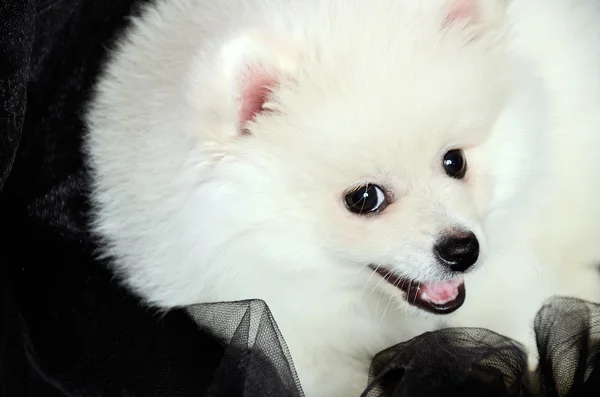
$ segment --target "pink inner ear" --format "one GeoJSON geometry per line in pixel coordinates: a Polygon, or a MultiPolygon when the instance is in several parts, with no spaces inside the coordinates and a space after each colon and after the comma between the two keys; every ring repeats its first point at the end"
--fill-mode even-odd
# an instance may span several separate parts
{"type": "Polygon", "coordinates": [[[240,125],[243,127],[247,122],[252,120],[260,113],[265,111],[264,106],[273,88],[277,85],[278,81],[276,74],[270,71],[258,70],[249,70],[248,74],[244,76],[241,94],[240,125]]]}
{"type": "Polygon", "coordinates": [[[447,19],[448,22],[471,20],[476,19],[478,12],[478,7],[477,0],[451,0],[451,3],[447,19]]]}

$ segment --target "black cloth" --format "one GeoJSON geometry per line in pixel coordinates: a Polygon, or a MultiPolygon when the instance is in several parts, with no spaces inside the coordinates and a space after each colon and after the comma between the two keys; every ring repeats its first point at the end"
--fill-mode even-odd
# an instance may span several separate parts
{"type": "Polygon", "coordinates": [[[372,363],[370,385],[364,397],[527,397],[531,396],[558,397],[584,397],[600,396],[600,306],[572,298],[555,297],[547,301],[538,313],[534,323],[540,360],[540,366],[536,374],[528,374],[526,356],[518,343],[488,330],[480,329],[447,329],[422,335],[412,340],[387,349],[376,356],[372,363]]]}
{"type": "Polygon", "coordinates": [[[137,300],[114,282],[104,263],[94,260],[94,245],[85,230],[86,201],[85,197],[86,177],[79,152],[82,131],[81,110],[111,42],[127,23],[127,17],[132,11],[132,0],[1,0],[0,5],[0,127],[0,282],[2,286],[2,327],[0,337],[0,396],[203,396],[223,355],[224,346],[200,331],[184,312],[176,311],[163,316],[143,308],[137,300]]]}
{"type": "MultiPolygon", "coordinates": [[[[111,45],[144,0],[1,0],[0,5],[0,279],[1,292],[0,365],[0,397],[158,396],[297,397],[303,396],[289,353],[266,304],[259,301],[220,303],[161,313],[152,312],[113,279],[104,262],[95,259],[96,245],[86,230],[88,179],[81,160],[82,109],[111,45]]],[[[598,307],[575,300],[558,299],[547,303],[536,321],[542,361],[541,374],[530,377],[525,374],[523,356],[518,344],[486,330],[448,330],[427,334],[384,351],[375,358],[371,369],[371,385],[364,395],[370,397],[439,396],[600,396],[598,307]]]]}

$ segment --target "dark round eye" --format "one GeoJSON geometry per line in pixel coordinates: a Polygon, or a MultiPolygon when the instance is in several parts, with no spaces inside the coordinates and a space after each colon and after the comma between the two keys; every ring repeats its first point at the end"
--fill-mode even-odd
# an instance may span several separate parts
{"type": "Polygon", "coordinates": [[[345,202],[349,211],[356,214],[366,214],[375,212],[384,208],[386,201],[386,197],[384,192],[379,186],[371,184],[366,184],[348,193],[345,197],[345,202]]]}
{"type": "Polygon", "coordinates": [[[449,177],[457,179],[461,179],[465,176],[467,169],[467,163],[465,158],[464,153],[461,149],[454,149],[447,152],[444,156],[443,160],[443,164],[444,170],[449,177]]]}

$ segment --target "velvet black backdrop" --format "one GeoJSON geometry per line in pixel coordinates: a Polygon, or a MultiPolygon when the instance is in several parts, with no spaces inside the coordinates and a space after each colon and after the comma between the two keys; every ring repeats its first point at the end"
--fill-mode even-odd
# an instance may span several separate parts
{"type": "Polygon", "coordinates": [[[0,396],[201,396],[224,352],[220,345],[202,333],[184,312],[174,312],[162,318],[140,307],[136,300],[114,282],[101,263],[92,260],[93,247],[84,229],[86,175],[81,170],[81,158],[78,152],[82,127],[79,115],[104,56],[106,48],[125,23],[133,0],[0,0],[0,280],[2,287],[2,311],[0,343],[0,396]]]}

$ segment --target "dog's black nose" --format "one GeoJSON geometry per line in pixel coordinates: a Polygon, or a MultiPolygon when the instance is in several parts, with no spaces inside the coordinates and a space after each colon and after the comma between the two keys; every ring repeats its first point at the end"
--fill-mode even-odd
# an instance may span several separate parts
{"type": "Polygon", "coordinates": [[[440,263],[448,267],[453,271],[460,272],[464,272],[469,268],[476,263],[479,255],[479,244],[477,238],[471,231],[467,233],[455,234],[450,236],[446,236],[440,239],[433,248],[434,253],[440,263]]]}

